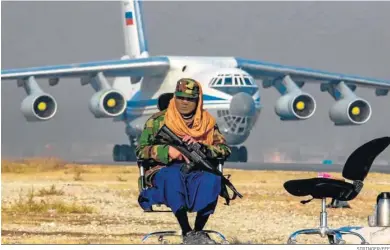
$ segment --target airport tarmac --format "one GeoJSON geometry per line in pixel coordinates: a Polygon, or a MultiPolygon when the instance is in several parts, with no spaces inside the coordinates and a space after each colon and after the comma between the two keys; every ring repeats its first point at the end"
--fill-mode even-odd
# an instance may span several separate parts
{"type": "MultiPolygon", "coordinates": [[[[225,168],[247,170],[269,170],[292,171],[297,171],[320,172],[341,172],[343,168],[343,165],[337,164],[331,164],[327,165],[323,164],[294,163],[257,163],[253,162],[243,163],[237,163],[227,162],[224,166],[225,168]]],[[[92,165],[98,164],[101,165],[136,165],[136,162],[124,162],[102,161],[98,162],[92,161],[78,161],[74,163],[92,165]]],[[[385,173],[390,173],[390,165],[373,165],[370,170],[370,172],[385,173]]]]}

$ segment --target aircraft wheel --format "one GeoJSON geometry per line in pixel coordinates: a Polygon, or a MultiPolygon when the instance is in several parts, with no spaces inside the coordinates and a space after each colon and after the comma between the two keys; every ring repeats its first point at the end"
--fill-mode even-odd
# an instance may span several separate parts
{"type": "Polygon", "coordinates": [[[121,146],[120,144],[119,157],[120,161],[123,162],[127,161],[127,156],[128,146],[130,145],[123,144],[121,146]]]}
{"type": "Polygon", "coordinates": [[[135,152],[135,147],[131,147],[130,145],[127,145],[128,147],[126,154],[127,152],[127,161],[132,162],[136,161],[137,160],[135,152]]]}
{"type": "Polygon", "coordinates": [[[245,146],[241,146],[243,147],[240,147],[238,151],[239,159],[240,162],[247,162],[248,156],[247,148],[245,146]]]}
{"type": "Polygon", "coordinates": [[[235,146],[234,145],[231,149],[232,153],[231,151],[230,161],[233,162],[239,162],[239,151],[237,147],[235,146]]]}
{"type": "Polygon", "coordinates": [[[130,155],[131,149],[130,145],[128,145],[124,144],[123,146],[122,144],[122,154],[121,152],[123,159],[123,161],[130,161],[130,155]]]}
{"type": "Polygon", "coordinates": [[[113,158],[113,159],[116,163],[117,162],[119,161],[119,157],[120,149],[121,148],[119,144],[118,146],[117,143],[113,148],[113,154],[112,152],[113,158]]]}

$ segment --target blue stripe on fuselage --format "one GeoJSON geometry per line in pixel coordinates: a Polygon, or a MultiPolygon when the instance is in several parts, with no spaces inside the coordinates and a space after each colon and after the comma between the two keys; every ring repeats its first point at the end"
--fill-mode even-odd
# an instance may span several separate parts
{"type": "Polygon", "coordinates": [[[248,94],[252,96],[256,93],[258,89],[257,87],[247,86],[217,86],[213,86],[212,88],[214,89],[230,95],[235,95],[235,94],[243,92],[248,94]]]}

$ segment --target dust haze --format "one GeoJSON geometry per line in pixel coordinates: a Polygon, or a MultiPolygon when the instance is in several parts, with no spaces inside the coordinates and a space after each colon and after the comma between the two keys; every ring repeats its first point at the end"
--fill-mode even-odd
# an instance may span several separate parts
{"type": "MultiPolygon", "coordinates": [[[[390,2],[187,2],[156,2],[146,1],[144,5],[144,19],[150,55],[236,56],[298,66],[317,68],[323,70],[386,79],[390,79],[390,30],[387,26],[390,22],[390,2]]],[[[2,69],[82,62],[98,60],[119,59],[124,53],[123,35],[121,23],[120,6],[119,2],[2,2],[2,45],[1,49],[2,69]]],[[[40,83],[41,87],[55,97],[58,103],[58,112],[52,120],[42,123],[27,123],[20,111],[20,103],[26,95],[23,89],[16,86],[16,82],[6,81],[1,82],[2,157],[56,156],[71,160],[93,159],[98,160],[111,160],[111,151],[114,144],[128,143],[124,123],[113,123],[111,119],[95,119],[88,109],[88,102],[94,92],[90,86],[81,86],[78,80],[62,79],[59,85],[49,88],[47,81],[40,83]]],[[[275,89],[262,89],[261,93],[263,108],[260,118],[246,143],[249,153],[249,161],[263,162],[271,152],[278,151],[288,159],[308,160],[314,155],[335,159],[343,155],[348,155],[360,144],[373,138],[390,134],[390,97],[376,97],[374,90],[358,89],[357,94],[369,101],[373,111],[371,119],[366,125],[355,127],[335,127],[329,119],[328,111],[334,101],[329,94],[320,92],[318,85],[303,87],[317,100],[317,111],[311,119],[303,122],[281,122],[274,111],[274,106],[279,95],[275,89]]],[[[390,150],[386,150],[379,158],[390,163],[390,150]]]]}

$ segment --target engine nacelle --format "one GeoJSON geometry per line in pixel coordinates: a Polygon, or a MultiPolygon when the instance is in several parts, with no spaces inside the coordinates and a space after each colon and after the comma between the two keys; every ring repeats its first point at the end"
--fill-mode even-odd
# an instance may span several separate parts
{"type": "Polygon", "coordinates": [[[276,114],[283,120],[302,120],[310,118],[315,112],[316,108],[316,103],[313,97],[306,93],[290,93],[283,96],[279,98],[276,104],[275,109],[276,114]]]}
{"type": "Polygon", "coordinates": [[[21,110],[27,121],[33,122],[34,121],[45,121],[51,119],[55,114],[57,110],[57,104],[55,100],[51,95],[44,93],[36,93],[28,95],[22,102],[21,105],[21,110]]]}
{"type": "Polygon", "coordinates": [[[329,112],[330,119],[337,125],[360,125],[366,123],[370,119],[371,115],[371,106],[367,101],[360,98],[356,98],[352,99],[342,99],[336,102],[331,108],[329,112]]]}
{"type": "Polygon", "coordinates": [[[95,93],[92,97],[89,104],[89,108],[96,118],[103,118],[115,117],[121,115],[125,111],[126,107],[126,100],[123,94],[117,90],[112,89],[108,90],[105,89],[95,93]]]}

